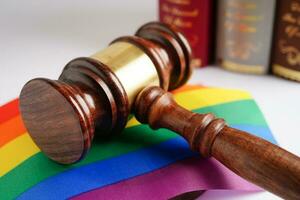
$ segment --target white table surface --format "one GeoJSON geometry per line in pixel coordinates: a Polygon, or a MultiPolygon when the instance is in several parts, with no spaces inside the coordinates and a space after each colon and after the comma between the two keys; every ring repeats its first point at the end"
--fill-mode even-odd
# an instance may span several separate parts
{"type": "MultiPolygon", "coordinates": [[[[54,79],[58,77],[64,65],[73,58],[81,56],[88,56],[106,46],[113,39],[119,36],[131,34],[142,24],[149,21],[157,20],[157,1],[122,0],[124,1],[110,0],[87,1],[79,0],[49,1],[43,0],[0,0],[0,105],[17,97],[24,83],[33,77],[46,77],[54,79]]],[[[300,122],[300,84],[272,76],[259,76],[238,74],[225,71],[216,67],[209,67],[195,71],[191,82],[212,86],[243,89],[250,91],[263,112],[276,139],[282,147],[300,156],[300,134],[298,126],[300,122]]],[[[279,199],[267,192],[217,191],[208,191],[202,195],[201,199],[279,199]]]]}

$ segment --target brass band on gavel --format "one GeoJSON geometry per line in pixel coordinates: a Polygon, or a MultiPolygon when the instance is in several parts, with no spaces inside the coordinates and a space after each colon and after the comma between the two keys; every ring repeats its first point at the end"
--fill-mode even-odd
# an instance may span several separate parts
{"type": "Polygon", "coordinates": [[[84,158],[90,147],[95,134],[100,137],[108,137],[122,132],[131,112],[142,123],[147,123],[152,129],[167,128],[177,133],[186,139],[192,150],[199,152],[202,157],[213,157],[240,176],[265,189],[287,199],[300,199],[300,161],[299,157],[269,142],[240,130],[229,127],[223,119],[216,118],[213,114],[199,114],[190,112],[176,104],[168,90],[173,90],[185,84],[191,75],[192,69],[190,64],[191,56],[191,49],[186,39],[176,28],[162,23],[152,22],[141,27],[134,36],[127,36],[116,39],[105,49],[89,57],[76,58],[66,65],[58,80],[53,80],[42,78],[33,79],[24,86],[20,95],[20,107],[23,120],[30,135],[39,148],[51,159],[59,163],[68,164],[77,162],[84,158]]]}

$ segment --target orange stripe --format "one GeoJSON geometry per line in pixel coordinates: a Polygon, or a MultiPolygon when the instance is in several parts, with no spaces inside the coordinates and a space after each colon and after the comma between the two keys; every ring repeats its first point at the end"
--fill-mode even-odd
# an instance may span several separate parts
{"type": "Polygon", "coordinates": [[[1,124],[0,125],[0,147],[12,140],[26,132],[26,129],[23,123],[20,115],[16,115],[18,116],[12,118],[1,124]]]}
{"type": "MultiPolygon", "coordinates": [[[[21,116],[20,116],[18,107],[19,101],[20,100],[16,99],[12,101],[1,107],[0,108],[1,117],[0,120],[0,147],[19,136],[26,132],[26,129],[22,121],[21,116]],[[5,120],[4,119],[6,120],[2,123],[1,124],[1,120],[5,120]]],[[[204,88],[203,86],[195,85],[184,85],[184,86],[180,88],[173,91],[171,92],[176,93],[181,93],[181,92],[204,88]]]]}
{"type": "Polygon", "coordinates": [[[204,86],[198,85],[185,85],[181,87],[172,91],[173,94],[179,93],[181,92],[193,90],[198,89],[205,88],[204,86]]]}
{"type": "MultiPolygon", "coordinates": [[[[7,103],[2,106],[0,106],[0,114],[1,112],[0,119],[0,124],[3,122],[8,120],[18,115],[19,115],[19,100],[18,98],[16,99],[11,101],[7,103]]],[[[203,86],[195,85],[185,85],[177,89],[172,91],[172,93],[176,93],[191,90],[196,89],[203,88],[203,86]]]]}
{"type": "Polygon", "coordinates": [[[16,100],[13,100],[7,103],[2,106],[0,106],[0,123],[4,122],[19,114],[19,99],[14,99],[16,100]]]}

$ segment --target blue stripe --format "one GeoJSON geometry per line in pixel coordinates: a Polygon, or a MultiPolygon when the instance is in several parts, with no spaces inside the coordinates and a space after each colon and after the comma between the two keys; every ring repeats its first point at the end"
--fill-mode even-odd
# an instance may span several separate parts
{"type": "Polygon", "coordinates": [[[134,152],[102,161],[94,163],[61,173],[53,177],[47,179],[33,187],[18,197],[18,199],[64,199],[75,195],[82,192],[87,191],[120,181],[158,169],[177,161],[197,154],[189,150],[188,145],[182,138],[178,137],[157,145],[134,152]]]}
{"type": "Polygon", "coordinates": [[[232,125],[231,127],[248,132],[252,134],[262,138],[269,141],[270,142],[274,144],[277,144],[277,142],[272,134],[271,130],[267,127],[266,126],[252,125],[232,125]]]}
{"type": "MultiPolygon", "coordinates": [[[[165,142],[133,152],[109,159],[96,162],[77,168],[66,171],[43,181],[31,188],[18,197],[18,199],[65,199],[72,196],[111,184],[153,171],[188,157],[196,156],[199,155],[189,150],[188,145],[184,139],[180,137],[176,137],[165,142]]],[[[271,134],[270,130],[266,127],[246,125],[235,125],[233,127],[248,131],[256,135],[261,136],[270,141],[275,141],[271,134]]]]}

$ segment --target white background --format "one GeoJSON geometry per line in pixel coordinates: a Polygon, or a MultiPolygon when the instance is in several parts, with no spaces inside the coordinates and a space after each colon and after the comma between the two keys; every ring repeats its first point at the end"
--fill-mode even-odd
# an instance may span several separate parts
{"type": "MultiPolygon", "coordinates": [[[[119,36],[131,34],[143,23],[157,19],[157,1],[127,0],[120,1],[114,0],[89,1],[69,0],[59,1],[33,0],[1,0],[0,5],[0,105],[17,97],[24,83],[33,77],[45,77],[56,79],[59,75],[64,65],[73,58],[81,56],[88,56],[106,46],[112,40],[119,36]]],[[[266,118],[275,137],[281,146],[300,156],[299,138],[300,108],[300,84],[272,76],[258,76],[237,74],[225,71],[216,67],[209,67],[201,70],[196,70],[192,79],[192,83],[199,83],[211,86],[244,89],[250,91],[258,103],[266,118]]],[[[267,192],[215,191],[208,191],[200,199],[275,199],[278,198],[267,192]]]]}

